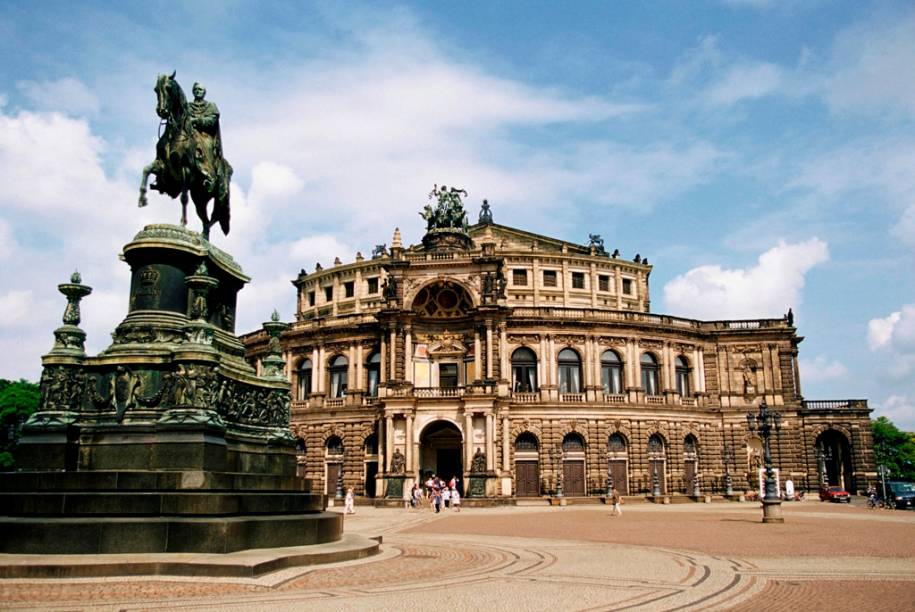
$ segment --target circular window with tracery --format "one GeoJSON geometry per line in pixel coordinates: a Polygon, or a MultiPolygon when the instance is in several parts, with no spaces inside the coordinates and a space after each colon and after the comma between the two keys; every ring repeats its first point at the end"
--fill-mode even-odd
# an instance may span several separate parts
{"type": "Polygon", "coordinates": [[[424,287],[419,291],[413,301],[413,309],[418,315],[433,318],[456,318],[465,316],[467,311],[473,307],[472,301],[463,288],[455,283],[445,281],[424,287]]]}

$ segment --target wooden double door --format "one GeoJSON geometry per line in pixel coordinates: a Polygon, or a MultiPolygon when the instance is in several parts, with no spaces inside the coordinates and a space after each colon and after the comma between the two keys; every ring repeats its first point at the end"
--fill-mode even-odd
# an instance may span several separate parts
{"type": "Polygon", "coordinates": [[[516,494],[517,497],[540,497],[540,487],[539,464],[538,460],[520,460],[515,462],[516,494]]]}
{"type": "Polygon", "coordinates": [[[582,460],[567,460],[563,462],[563,495],[571,497],[582,497],[586,495],[585,484],[585,462],[582,460]]]}
{"type": "Polygon", "coordinates": [[[613,485],[621,495],[629,495],[627,461],[624,459],[619,459],[615,460],[610,460],[609,467],[609,473],[612,475],[613,485]]]}

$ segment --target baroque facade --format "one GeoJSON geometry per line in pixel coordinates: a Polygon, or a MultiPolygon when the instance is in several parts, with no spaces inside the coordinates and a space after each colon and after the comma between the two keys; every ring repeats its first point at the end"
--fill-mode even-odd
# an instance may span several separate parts
{"type": "MultiPolygon", "coordinates": [[[[798,357],[799,337],[791,313],[777,319],[700,321],[650,313],[649,278],[653,267],[638,255],[630,260],[605,250],[599,235],[583,246],[497,224],[485,200],[479,222],[468,226],[458,191],[441,189],[437,209],[426,206],[427,232],[421,244],[405,248],[396,229],[390,249],[380,244],[371,257],[301,273],[293,282],[298,293],[296,319],[280,339],[292,387],[291,426],[299,448],[299,474],[323,483],[328,494],[350,487],[365,497],[396,497],[428,473],[463,478],[466,495],[505,500],[563,494],[567,497],[604,496],[611,483],[627,495],[724,493],[730,480],[736,493],[759,488],[762,441],[747,429],[747,413],[764,401],[783,417],[771,452],[780,480],[790,477],[798,488],[814,489],[824,481],[860,491],[875,479],[868,404],[863,400],[807,401],[802,398],[798,357]]],[[[244,338],[249,359],[255,362],[268,354],[268,337],[260,331],[244,338]]]]}

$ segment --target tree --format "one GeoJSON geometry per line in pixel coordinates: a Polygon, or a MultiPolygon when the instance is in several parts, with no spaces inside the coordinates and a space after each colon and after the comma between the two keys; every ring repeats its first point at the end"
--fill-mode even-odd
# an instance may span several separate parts
{"type": "Polygon", "coordinates": [[[14,463],[13,452],[20,427],[37,408],[39,401],[39,386],[26,380],[12,381],[0,379],[0,469],[9,469],[14,463]]]}
{"type": "Polygon", "coordinates": [[[889,468],[892,479],[915,480],[915,437],[911,434],[900,430],[887,418],[882,416],[872,421],[872,428],[874,443],[875,458],[878,465],[883,465],[889,468]]]}

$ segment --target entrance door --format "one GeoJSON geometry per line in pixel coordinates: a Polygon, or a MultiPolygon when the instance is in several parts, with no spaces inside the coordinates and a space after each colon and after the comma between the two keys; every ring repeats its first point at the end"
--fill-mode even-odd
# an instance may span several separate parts
{"type": "Polygon", "coordinates": [[[691,495],[693,492],[693,482],[697,472],[696,461],[692,460],[688,460],[684,462],[685,485],[686,492],[691,495]]]}
{"type": "Polygon", "coordinates": [[[327,463],[327,478],[326,482],[325,493],[330,496],[335,496],[336,492],[337,483],[343,465],[339,463],[327,463]]]}
{"type": "Polygon", "coordinates": [[[436,474],[447,481],[454,477],[460,478],[462,474],[462,469],[461,448],[438,448],[436,451],[436,466],[435,470],[436,474]]]}
{"type": "Polygon", "coordinates": [[[610,460],[610,473],[612,474],[613,484],[621,495],[629,495],[628,482],[627,460],[610,460]]]}
{"type": "Polygon", "coordinates": [[[366,469],[365,492],[365,496],[372,498],[376,496],[376,478],[378,470],[378,463],[375,461],[370,461],[365,463],[366,469]]]}
{"type": "Polygon", "coordinates": [[[565,496],[580,497],[585,496],[585,478],[584,461],[565,461],[563,464],[563,491],[565,496]]]}
{"type": "Polygon", "coordinates": [[[516,496],[521,497],[536,497],[540,496],[539,476],[539,461],[518,461],[515,463],[516,483],[516,496]]]}
{"type": "Polygon", "coordinates": [[[422,433],[420,439],[420,451],[419,460],[420,476],[424,479],[433,473],[446,480],[455,477],[463,480],[463,469],[462,456],[463,442],[461,433],[454,424],[446,421],[437,421],[428,425],[422,433]]]}

